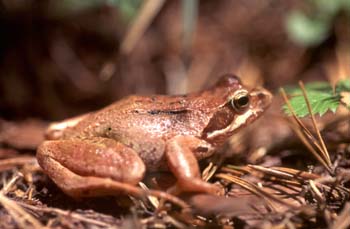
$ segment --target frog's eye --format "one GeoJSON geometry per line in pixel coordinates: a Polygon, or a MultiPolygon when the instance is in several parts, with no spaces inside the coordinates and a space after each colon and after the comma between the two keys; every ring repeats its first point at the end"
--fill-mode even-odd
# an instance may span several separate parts
{"type": "Polygon", "coordinates": [[[250,100],[248,91],[244,90],[241,90],[236,92],[231,100],[231,104],[234,109],[238,111],[242,111],[249,106],[250,100]]]}

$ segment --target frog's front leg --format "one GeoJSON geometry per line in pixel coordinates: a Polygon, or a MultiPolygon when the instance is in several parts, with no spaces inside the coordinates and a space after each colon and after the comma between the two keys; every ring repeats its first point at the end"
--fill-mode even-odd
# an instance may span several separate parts
{"type": "Polygon", "coordinates": [[[108,195],[114,195],[119,192],[130,194],[140,194],[138,189],[134,185],[138,183],[143,177],[145,172],[145,166],[143,162],[136,152],[130,148],[122,144],[110,139],[100,138],[93,138],[95,139],[85,140],[78,139],[72,140],[65,140],[45,141],[38,149],[37,154],[38,162],[51,179],[68,195],[79,198],[80,197],[108,195]]]}
{"type": "Polygon", "coordinates": [[[214,194],[219,194],[223,192],[219,187],[212,184],[206,182],[201,179],[201,175],[199,167],[197,160],[205,157],[210,154],[210,145],[206,142],[197,138],[190,136],[176,136],[168,141],[166,145],[166,152],[165,152],[169,168],[174,175],[177,179],[177,183],[178,187],[181,191],[198,192],[204,192],[214,194]]]}

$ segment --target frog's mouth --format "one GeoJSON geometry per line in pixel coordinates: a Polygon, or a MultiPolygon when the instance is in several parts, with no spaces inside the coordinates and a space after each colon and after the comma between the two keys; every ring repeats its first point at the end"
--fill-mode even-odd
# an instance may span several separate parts
{"type": "Polygon", "coordinates": [[[264,111],[270,106],[272,99],[272,94],[268,91],[264,89],[255,89],[249,93],[251,102],[248,109],[245,112],[238,115],[233,119],[232,123],[225,128],[220,130],[216,130],[207,134],[207,139],[212,139],[219,136],[226,135],[231,135],[238,130],[247,125],[253,122],[259,118],[264,111]]]}

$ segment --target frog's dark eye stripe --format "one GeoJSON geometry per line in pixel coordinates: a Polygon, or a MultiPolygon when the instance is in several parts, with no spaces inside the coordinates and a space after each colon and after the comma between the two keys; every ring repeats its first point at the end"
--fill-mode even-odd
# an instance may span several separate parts
{"type": "Polygon", "coordinates": [[[232,98],[231,101],[230,101],[233,108],[238,111],[242,111],[243,110],[249,106],[250,100],[248,91],[244,90],[239,90],[241,91],[237,91],[232,98]]]}

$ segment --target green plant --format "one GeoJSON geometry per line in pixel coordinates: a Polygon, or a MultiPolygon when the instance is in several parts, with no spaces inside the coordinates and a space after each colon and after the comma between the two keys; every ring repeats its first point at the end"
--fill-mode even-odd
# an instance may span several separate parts
{"type": "MultiPolygon", "coordinates": [[[[309,83],[305,85],[306,93],[312,109],[313,114],[318,114],[321,116],[329,110],[335,112],[340,105],[343,105],[350,109],[350,105],[342,102],[342,98],[345,96],[350,96],[349,94],[345,94],[346,92],[350,92],[350,80],[346,79],[338,82],[334,88],[327,82],[317,82],[309,83]]],[[[302,92],[300,88],[292,87],[287,87],[286,89],[287,93],[291,96],[290,103],[295,112],[298,117],[303,117],[309,114],[306,102],[302,92]]],[[[290,114],[288,107],[284,104],[283,109],[285,113],[290,114]]]]}
{"type": "Polygon", "coordinates": [[[341,12],[345,12],[349,17],[350,13],[350,0],[310,0],[305,3],[307,3],[308,11],[306,12],[299,10],[293,10],[287,17],[286,23],[286,27],[288,34],[293,41],[299,44],[306,46],[310,46],[319,44],[323,41],[329,36],[332,25],[336,16],[341,12]]]}
{"type": "Polygon", "coordinates": [[[50,7],[51,11],[56,13],[57,15],[62,16],[84,11],[106,5],[109,5],[117,8],[125,20],[128,21],[137,15],[138,10],[142,2],[141,0],[86,0],[82,1],[70,0],[57,0],[50,2],[50,7]]]}

